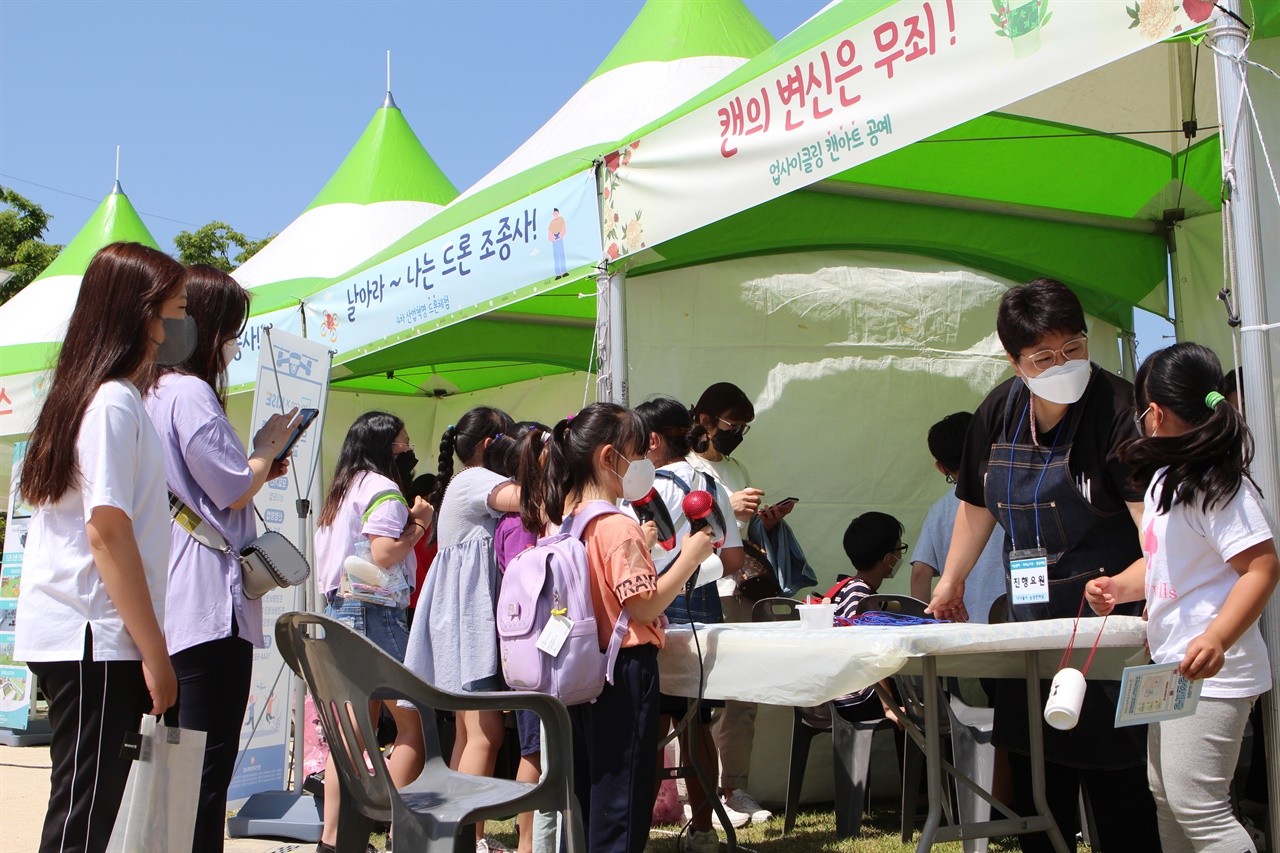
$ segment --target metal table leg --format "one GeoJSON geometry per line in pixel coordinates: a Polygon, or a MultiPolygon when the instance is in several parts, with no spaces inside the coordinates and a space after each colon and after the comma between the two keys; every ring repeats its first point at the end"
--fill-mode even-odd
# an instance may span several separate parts
{"type": "Polygon", "coordinates": [[[1031,768],[1033,800],[1039,815],[1048,821],[1048,834],[1054,849],[1060,853],[1069,853],[1067,845],[1048,807],[1045,792],[1045,766],[1041,710],[1043,706],[1040,684],[1038,653],[1033,651],[1025,651],[1030,763],[1031,768]]]}
{"type": "Polygon", "coordinates": [[[927,853],[931,848],[941,821],[944,792],[939,717],[939,695],[936,658],[928,654],[922,659],[925,724],[925,751],[928,799],[929,809],[926,821],[916,848],[917,853],[927,853]]]}

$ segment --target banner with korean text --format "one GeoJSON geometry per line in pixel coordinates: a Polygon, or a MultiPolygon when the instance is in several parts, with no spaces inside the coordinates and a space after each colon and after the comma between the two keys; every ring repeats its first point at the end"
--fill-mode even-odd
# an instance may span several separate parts
{"type": "MultiPolygon", "coordinates": [[[[601,252],[595,172],[584,164],[584,171],[348,277],[335,281],[304,299],[307,339],[323,343],[337,351],[337,364],[559,286],[562,282],[598,264],[601,252]]],[[[301,315],[296,307],[252,318],[240,342],[248,351],[263,343],[259,330],[264,322],[279,323],[300,334],[301,315]]],[[[251,360],[232,363],[229,384],[233,389],[253,380],[251,360]]]]}
{"type": "Polygon", "coordinates": [[[901,0],[892,4],[849,0],[833,5],[701,97],[700,104],[679,117],[663,119],[605,159],[602,239],[609,258],[621,258],[842,172],[1004,106],[1195,27],[1207,19],[1213,4],[1199,0],[1088,0],[901,0]]]}
{"type": "Polygon", "coordinates": [[[22,498],[20,487],[20,473],[28,442],[22,441],[15,445],[7,508],[6,527],[3,539],[3,563],[0,572],[0,729],[23,730],[27,729],[34,698],[34,677],[28,668],[14,658],[17,607],[23,558],[32,509],[22,498]]]}
{"type": "MultiPolygon", "coordinates": [[[[327,347],[273,327],[261,331],[249,442],[271,415],[297,408],[316,408],[321,413],[294,445],[288,473],[269,481],[253,500],[267,529],[281,533],[307,555],[314,572],[313,525],[321,489],[320,448],[329,388],[330,352],[327,347]],[[299,515],[298,498],[309,498],[311,514],[304,524],[299,515]]],[[[302,600],[303,586],[272,590],[263,597],[263,626],[267,647],[255,650],[248,706],[242,723],[240,751],[227,798],[233,803],[261,791],[277,791],[287,788],[288,743],[294,679],[274,645],[276,620],[287,611],[306,608],[302,600]]]]}

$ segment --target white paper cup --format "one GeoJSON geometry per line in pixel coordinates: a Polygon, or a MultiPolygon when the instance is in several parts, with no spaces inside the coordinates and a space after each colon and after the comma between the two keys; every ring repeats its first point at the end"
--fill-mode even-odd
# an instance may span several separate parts
{"type": "Polygon", "coordinates": [[[798,604],[797,608],[802,626],[806,628],[833,628],[836,604],[798,604]]]}
{"type": "Polygon", "coordinates": [[[1071,730],[1077,725],[1086,687],[1086,680],[1080,671],[1072,668],[1064,668],[1057,673],[1052,682],[1051,689],[1044,711],[1044,719],[1051,726],[1060,730],[1071,730]]]}

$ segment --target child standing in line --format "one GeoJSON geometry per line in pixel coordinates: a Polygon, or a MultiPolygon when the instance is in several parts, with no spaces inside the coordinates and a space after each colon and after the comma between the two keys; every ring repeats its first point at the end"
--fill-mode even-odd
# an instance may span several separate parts
{"type": "MultiPolygon", "coordinates": [[[[665,641],[659,617],[703,561],[712,554],[712,542],[704,530],[683,537],[680,558],[661,576],[657,576],[644,533],[635,519],[621,512],[598,516],[586,526],[584,541],[591,571],[590,590],[598,624],[600,649],[607,648],[617,620],[625,609],[630,621],[612,672],[613,678],[596,701],[569,708],[574,731],[574,783],[581,809],[589,853],[640,853],[646,845],[654,800],[655,756],[658,741],[659,691],[657,653],[665,641]]],[[[557,525],[591,502],[643,498],[653,486],[655,468],[646,457],[650,435],[638,413],[616,404],[595,403],[556,425],[548,448],[545,477],[521,481],[526,518],[539,510],[557,525]]]]}
{"type": "Polygon", "coordinates": [[[1247,475],[1253,452],[1252,438],[1240,413],[1218,392],[1223,370],[1210,349],[1188,341],[1155,352],[1140,367],[1134,387],[1140,436],[1121,448],[1122,460],[1133,467],[1139,482],[1147,483],[1142,526],[1145,573],[1140,563],[1118,575],[1090,580],[1085,591],[1093,611],[1105,616],[1119,603],[1147,598],[1149,647],[1155,663],[1180,662],[1180,673],[1190,680],[1205,679],[1195,715],[1151,724],[1148,731],[1148,779],[1156,804],[1162,848],[1167,853],[1257,850],[1246,831],[1235,818],[1227,796],[1246,722],[1255,698],[1272,687],[1267,653],[1257,623],[1280,575],[1273,533],[1264,514],[1260,494],[1247,475]]]}
{"type": "MultiPolygon", "coordinates": [[[[504,690],[505,684],[500,668],[495,613],[499,577],[495,558],[494,533],[496,522],[504,513],[519,510],[519,491],[508,478],[483,467],[485,451],[497,435],[510,431],[515,424],[504,411],[477,406],[444,432],[440,446],[438,478],[431,502],[436,509],[438,552],[419,600],[405,658],[405,666],[427,682],[450,692],[504,690]],[[454,455],[464,463],[464,469],[454,476],[454,455]]],[[[505,735],[503,711],[464,711],[457,714],[457,733],[450,767],[459,772],[486,777],[493,775],[497,755],[505,735]]],[[[476,825],[476,853],[500,849],[498,841],[485,837],[482,822],[476,825]]]]}
{"type": "MultiPolygon", "coordinates": [[[[530,455],[540,454],[545,444],[544,436],[549,436],[549,429],[541,423],[526,421],[518,423],[509,433],[498,434],[484,452],[485,467],[500,475],[514,478],[518,472],[522,450],[528,442],[532,444],[530,455]]],[[[507,512],[497,522],[494,533],[496,565],[500,574],[505,574],[508,564],[521,552],[535,545],[542,532],[541,520],[537,520],[532,530],[524,523],[519,512],[507,512]]],[[[514,711],[519,742],[520,758],[515,781],[537,783],[541,776],[540,720],[535,712],[524,710],[514,711]]],[[[518,853],[533,853],[533,812],[523,812],[518,817],[518,853]]]]}

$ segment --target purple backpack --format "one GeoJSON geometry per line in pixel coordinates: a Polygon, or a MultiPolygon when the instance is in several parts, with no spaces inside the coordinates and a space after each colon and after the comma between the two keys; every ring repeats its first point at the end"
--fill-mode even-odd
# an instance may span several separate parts
{"type": "Polygon", "coordinates": [[[607,652],[599,651],[596,616],[591,599],[587,552],[581,538],[589,522],[603,515],[621,512],[616,506],[595,500],[579,512],[559,534],[544,538],[512,559],[501,581],[496,617],[504,679],[512,689],[548,693],[570,706],[596,700],[607,681],[612,684],[613,665],[630,620],[624,608],[614,629],[607,652]],[[567,637],[554,657],[536,646],[553,612],[573,622],[567,637]]]}

